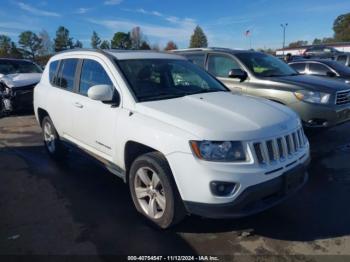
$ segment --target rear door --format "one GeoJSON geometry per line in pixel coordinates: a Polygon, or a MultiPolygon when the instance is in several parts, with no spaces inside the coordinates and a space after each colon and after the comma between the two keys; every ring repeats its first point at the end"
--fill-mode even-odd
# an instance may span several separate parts
{"type": "Polygon", "coordinates": [[[320,63],[308,63],[308,70],[309,74],[323,76],[327,76],[327,73],[331,72],[336,73],[332,69],[325,65],[320,63]]]}
{"type": "Polygon", "coordinates": [[[71,101],[75,83],[74,82],[78,61],[78,59],[62,59],[64,60],[54,61],[50,64],[49,73],[50,82],[52,86],[48,95],[48,101],[50,101],[47,106],[48,106],[51,118],[54,124],[60,135],[64,137],[68,136],[71,132],[71,126],[72,122],[71,113],[71,101]]]}
{"type": "Polygon", "coordinates": [[[230,70],[235,69],[239,69],[244,70],[240,65],[236,59],[229,55],[218,53],[209,53],[207,61],[207,71],[224,83],[229,89],[235,92],[242,93],[246,91],[245,84],[249,83],[249,78],[242,83],[241,83],[239,79],[234,79],[228,77],[230,70]]]}

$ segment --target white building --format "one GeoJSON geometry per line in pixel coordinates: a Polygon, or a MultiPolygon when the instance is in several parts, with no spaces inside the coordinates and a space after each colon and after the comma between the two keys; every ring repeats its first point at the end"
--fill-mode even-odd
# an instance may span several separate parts
{"type": "MultiPolygon", "coordinates": [[[[276,51],[276,56],[285,55],[289,53],[292,55],[303,55],[303,54],[307,48],[314,46],[312,45],[305,45],[307,46],[303,46],[296,48],[291,48],[277,49],[276,51]]],[[[324,44],[327,46],[333,47],[338,50],[342,52],[350,52],[350,42],[344,42],[342,43],[338,43],[324,44]]]]}

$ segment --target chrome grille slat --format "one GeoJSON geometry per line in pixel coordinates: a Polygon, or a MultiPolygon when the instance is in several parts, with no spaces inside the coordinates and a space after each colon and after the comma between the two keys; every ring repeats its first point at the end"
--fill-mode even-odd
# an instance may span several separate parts
{"type": "Polygon", "coordinates": [[[278,150],[277,140],[275,138],[273,141],[272,139],[272,143],[273,151],[274,159],[275,161],[279,159],[280,158],[278,150]]]}
{"type": "Polygon", "coordinates": [[[338,91],[336,95],[336,104],[339,105],[350,103],[350,90],[346,90],[344,91],[338,91]]]}
{"type": "Polygon", "coordinates": [[[296,151],[295,146],[293,139],[293,137],[291,133],[288,137],[290,142],[291,148],[291,154],[292,154],[296,151]]]}
{"type": "Polygon", "coordinates": [[[268,153],[267,147],[265,142],[264,142],[260,144],[261,149],[264,161],[266,163],[270,162],[269,156],[268,153]]]}
{"type": "Polygon", "coordinates": [[[300,149],[304,147],[306,143],[306,139],[303,132],[302,128],[297,130],[279,137],[262,141],[259,141],[252,143],[256,159],[259,164],[273,164],[279,162],[277,161],[282,161],[286,158],[292,157],[295,153],[299,152],[300,149]]]}

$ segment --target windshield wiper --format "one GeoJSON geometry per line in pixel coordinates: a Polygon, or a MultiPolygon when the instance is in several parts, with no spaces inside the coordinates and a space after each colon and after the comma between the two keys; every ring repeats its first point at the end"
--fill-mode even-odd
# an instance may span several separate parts
{"type": "Polygon", "coordinates": [[[160,95],[152,96],[139,96],[138,99],[143,102],[146,101],[151,101],[155,100],[168,99],[182,97],[186,95],[187,94],[158,94],[160,95]]]}
{"type": "Polygon", "coordinates": [[[230,92],[227,90],[213,90],[206,89],[198,91],[194,92],[189,92],[184,95],[192,95],[204,93],[220,92],[230,92]]]}

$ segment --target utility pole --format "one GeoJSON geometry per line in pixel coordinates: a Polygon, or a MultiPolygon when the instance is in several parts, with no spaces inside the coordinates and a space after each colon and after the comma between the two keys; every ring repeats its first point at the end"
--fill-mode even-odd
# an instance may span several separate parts
{"type": "Polygon", "coordinates": [[[284,56],[285,41],[285,37],[286,29],[288,25],[288,23],[284,23],[286,24],[281,24],[281,26],[283,30],[283,54],[284,56]]]}

